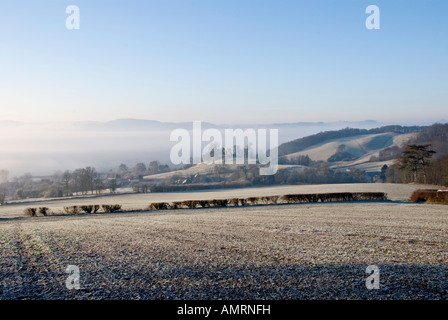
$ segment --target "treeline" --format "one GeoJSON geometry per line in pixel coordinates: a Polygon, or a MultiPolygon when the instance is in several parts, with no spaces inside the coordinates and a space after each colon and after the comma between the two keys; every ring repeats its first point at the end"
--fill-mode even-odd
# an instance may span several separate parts
{"type": "Polygon", "coordinates": [[[310,166],[318,162],[313,161],[308,155],[300,155],[293,158],[289,158],[284,156],[280,158],[279,159],[279,164],[286,165],[295,165],[310,166]]]}
{"type": "Polygon", "coordinates": [[[157,161],[151,161],[148,166],[143,163],[137,163],[134,167],[130,168],[126,165],[122,164],[117,168],[104,173],[98,172],[95,168],[91,167],[80,168],[72,171],[68,170],[63,172],[59,171],[48,177],[33,177],[30,173],[26,173],[18,177],[9,177],[9,172],[6,170],[0,170],[0,204],[2,204],[8,199],[18,200],[30,198],[52,198],[76,195],[99,194],[103,192],[109,192],[114,193],[119,188],[131,187],[133,183],[142,179],[146,175],[161,173],[170,171],[172,169],[167,165],[161,164],[157,161]]]}
{"type": "Polygon", "coordinates": [[[448,186],[448,156],[444,156],[444,157],[432,160],[424,166],[416,166],[414,170],[410,167],[403,167],[403,164],[399,162],[389,167],[386,172],[386,182],[395,183],[411,183],[428,184],[444,186],[448,186]]]}
{"type": "Polygon", "coordinates": [[[387,182],[398,183],[416,183],[440,185],[448,186],[448,124],[434,124],[424,130],[406,147],[396,159],[395,163],[387,169],[385,173],[387,182]]]}
{"type": "Polygon", "coordinates": [[[325,184],[344,183],[362,183],[367,182],[365,171],[352,168],[347,170],[341,168],[334,170],[330,168],[330,164],[326,162],[313,162],[310,167],[298,168],[294,167],[278,170],[275,175],[259,175],[259,165],[243,165],[239,166],[217,165],[212,173],[202,174],[195,174],[188,177],[175,175],[157,184],[149,184],[144,181],[134,186],[136,192],[159,192],[182,191],[196,190],[208,188],[218,189],[225,188],[232,188],[256,186],[277,185],[325,184]]]}
{"type": "Polygon", "coordinates": [[[420,133],[418,135],[414,141],[411,142],[414,144],[425,145],[430,144],[432,149],[437,153],[434,156],[435,159],[439,159],[445,157],[443,156],[448,156],[448,123],[445,124],[435,124],[430,126],[420,133]]]}
{"type": "Polygon", "coordinates": [[[365,171],[354,168],[344,170],[341,168],[334,170],[330,168],[330,164],[326,162],[316,162],[307,168],[299,170],[279,170],[274,176],[274,184],[322,184],[345,183],[362,183],[367,182],[365,171]]]}
{"type": "Polygon", "coordinates": [[[382,161],[386,161],[395,159],[400,156],[400,154],[404,151],[405,147],[406,146],[400,147],[396,146],[392,146],[379,151],[379,152],[378,156],[372,156],[370,157],[370,161],[375,162],[382,161]]]}
{"type": "Polygon", "coordinates": [[[14,199],[39,198],[45,198],[69,196],[75,194],[80,194],[84,195],[89,193],[98,194],[107,187],[105,182],[100,174],[92,167],[87,167],[74,170],[74,171],[57,172],[50,177],[40,178],[35,178],[29,172],[19,177],[13,177],[2,183],[2,188],[7,197],[14,199]]]}

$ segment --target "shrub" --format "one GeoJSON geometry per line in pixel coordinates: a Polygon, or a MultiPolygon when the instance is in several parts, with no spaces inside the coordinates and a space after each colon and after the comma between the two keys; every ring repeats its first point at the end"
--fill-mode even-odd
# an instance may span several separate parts
{"type": "Polygon", "coordinates": [[[266,196],[262,197],[261,196],[260,201],[264,204],[269,204],[271,200],[270,197],[266,196]]]}
{"type": "Polygon", "coordinates": [[[259,199],[256,197],[250,197],[246,199],[246,203],[248,203],[250,205],[255,205],[257,204],[259,199]]]}
{"type": "Polygon", "coordinates": [[[280,199],[288,203],[309,203],[324,202],[347,201],[386,201],[388,196],[384,193],[374,193],[376,192],[368,193],[352,193],[346,192],[344,193],[336,193],[314,194],[293,194],[283,195],[280,199]]]}
{"type": "Polygon", "coordinates": [[[49,208],[45,207],[40,207],[39,209],[39,213],[43,215],[43,216],[47,216],[49,213],[49,208]]]}
{"type": "Polygon", "coordinates": [[[346,192],[344,193],[334,193],[318,194],[317,196],[317,200],[321,202],[345,201],[353,201],[362,200],[358,193],[352,193],[346,192]]]}
{"type": "Polygon", "coordinates": [[[103,210],[107,213],[111,213],[116,212],[121,210],[122,206],[117,204],[113,205],[102,205],[103,210]]]}
{"type": "Polygon", "coordinates": [[[313,203],[318,202],[318,195],[316,194],[306,194],[305,196],[304,194],[306,202],[313,203]]]}
{"type": "Polygon", "coordinates": [[[288,194],[290,195],[284,195],[280,198],[287,203],[294,203],[299,201],[298,195],[294,195],[288,194]]]}
{"type": "Polygon", "coordinates": [[[26,208],[24,211],[25,215],[29,217],[36,217],[36,215],[37,209],[35,208],[26,208]]]}
{"type": "Polygon", "coordinates": [[[238,198],[231,198],[233,199],[228,199],[227,201],[228,205],[233,206],[239,206],[239,202],[240,202],[238,198]]]}
{"type": "Polygon", "coordinates": [[[226,207],[228,204],[228,200],[226,199],[212,199],[214,200],[210,200],[210,202],[211,206],[216,207],[226,207]]]}
{"type": "Polygon", "coordinates": [[[160,202],[162,203],[151,203],[149,207],[150,210],[167,210],[171,208],[170,204],[165,202],[160,202]]]}
{"type": "Polygon", "coordinates": [[[416,202],[441,203],[447,203],[448,205],[448,192],[440,191],[433,189],[426,189],[428,190],[418,189],[420,190],[415,190],[412,194],[409,201],[416,202]]]}
{"type": "Polygon", "coordinates": [[[99,205],[83,205],[74,210],[74,207],[67,207],[69,208],[67,213],[80,213],[78,212],[82,211],[86,213],[96,213],[102,207],[99,205]]]}
{"type": "Polygon", "coordinates": [[[220,199],[216,200],[217,205],[220,207],[224,207],[228,206],[228,200],[226,199],[220,199]]]}
{"type": "Polygon", "coordinates": [[[84,211],[86,213],[92,213],[94,208],[94,206],[92,205],[85,205],[80,207],[82,211],[84,211]]]}
{"type": "Polygon", "coordinates": [[[358,198],[356,200],[378,201],[384,201],[388,199],[387,195],[384,193],[378,193],[373,192],[369,193],[362,193],[356,194],[354,195],[358,198]]]}
{"type": "Polygon", "coordinates": [[[64,209],[65,213],[70,214],[79,214],[80,212],[80,208],[77,206],[71,206],[69,207],[64,207],[64,209]]]}
{"type": "Polygon", "coordinates": [[[327,202],[332,201],[333,197],[333,195],[331,194],[318,194],[318,200],[321,202],[327,202]]]}
{"type": "Polygon", "coordinates": [[[182,202],[176,201],[177,202],[172,202],[171,205],[171,209],[180,209],[184,206],[182,206],[182,202]]]}
{"type": "Polygon", "coordinates": [[[216,207],[217,205],[217,200],[215,199],[211,199],[213,200],[209,200],[210,207],[216,207]]]}
{"type": "Polygon", "coordinates": [[[197,201],[189,200],[185,201],[184,202],[183,200],[182,205],[185,205],[187,208],[192,209],[196,208],[196,207],[198,203],[197,201]]]}
{"type": "Polygon", "coordinates": [[[210,201],[206,200],[201,200],[197,202],[199,203],[199,205],[203,208],[210,207],[210,201]]]}
{"type": "Polygon", "coordinates": [[[278,196],[272,196],[268,197],[270,198],[270,203],[272,204],[276,204],[278,201],[280,197],[278,196]]]}

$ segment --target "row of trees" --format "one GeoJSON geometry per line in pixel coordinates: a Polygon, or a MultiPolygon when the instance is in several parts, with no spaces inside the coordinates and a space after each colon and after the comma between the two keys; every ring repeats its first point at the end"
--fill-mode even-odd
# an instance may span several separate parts
{"type": "Polygon", "coordinates": [[[118,188],[131,186],[132,182],[136,180],[140,180],[146,175],[155,174],[171,170],[168,165],[161,164],[157,161],[153,161],[146,165],[143,163],[138,163],[134,166],[130,168],[125,164],[121,164],[117,169],[102,173],[98,172],[95,168],[89,166],[71,171],[67,170],[63,172],[59,171],[50,176],[41,178],[33,177],[30,173],[26,173],[18,177],[10,177],[8,170],[0,170],[0,204],[2,204],[8,199],[46,198],[76,195],[99,194],[102,192],[109,192],[114,193],[118,188]]]}
{"type": "Polygon", "coordinates": [[[276,175],[273,176],[274,184],[321,184],[344,183],[362,183],[367,182],[365,172],[366,171],[353,168],[347,170],[340,168],[335,169],[330,168],[330,164],[326,162],[316,162],[309,167],[302,170],[295,169],[285,170],[279,170],[276,175]]]}
{"type": "Polygon", "coordinates": [[[100,174],[93,167],[79,168],[72,172],[68,171],[55,173],[52,177],[34,178],[30,173],[4,180],[0,186],[0,199],[4,202],[6,197],[17,199],[48,197],[55,197],[68,196],[74,193],[84,194],[97,192],[98,193],[105,187],[103,182],[100,178],[100,174]]]}
{"type": "Polygon", "coordinates": [[[213,171],[206,175],[202,174],[196,174],[189,177],[172,176],[162,183],[166,186],[183,184],[186,185],[194,185],[207,184],[216,186],[219,184],[237,183],[241,185],[270,185],[293,184],[315,184],[348,183],[356,183],[367,182],[365,172],[366,171],[355,169],[344,170],[340,168],[333,170],[328,162],[314,162],[308,168],[289,168],[280,170],[274,175],[269,175],[265,176],[259,174],[259,166],[251,166],[247,165],[233,166],[220,165],[215,167],[213,171]]]}
{"type": "Polygon", "coordinates": [[[386,181],[397,183],[419,183],[441,185],[448,186],[448,124],[435,124],[428,127],[417,135],[411,144],[405,147],[397,158],[395,164],[389,167],[386,172],[386,181]]]}
{"type": "Polygon", "coordinates": [[[141,162],[136,164],[134,167],[130,168],[126,165],[122,164],[118,167],[118,171],[112,171],[114,170],[109,171],[109,176],[114,176],[114,178],[119,180],[122,179],[142,179],[144,176],[149,175],[161,173],[170,171],[172,169],[168,165],[164,164],[165,165],[161,164],[157,161],[151,161],[148,166],[141,162]]]}
{"type": "Polygon", "coordinates": [[[413,144],[408,146],[397,160],[395,164],[388,168],[386,172],[386,181],[397,183],[416,183],[442,185],[448,185],[448,156],[444,156],[439,158],[433,159],[434,156],[437,152],[431,149],[431,145],[417,145],[413,144]]]}
{"type": "Polygon", "coordinates": [[[0,205],[4,204],[6,199],[7,191],[7,190],[3,185],[8,182],[9,171],[7,170],[2,169],[1,171],[0,169],[0,205]]]}
{"type": "Polygon", "coordinates": [[[279,158],[279,164],[288,165],[295,165],[310,166],[316,163],[307,155],[298,155],[300,156],[290,157],[284,156],[279,158]]]}
{"type": "Polygon", "coordinates": [[[91,167],[76,169],[74,172],[66,171],[61,175],[55,175],[57,180],[61,186],[63,191],[63,196],[68,196],[74,193],[79,193],[84,195],[90,192],[93,194],[95,192],[98,194],[106,187],[95,168],[91,167]]]}

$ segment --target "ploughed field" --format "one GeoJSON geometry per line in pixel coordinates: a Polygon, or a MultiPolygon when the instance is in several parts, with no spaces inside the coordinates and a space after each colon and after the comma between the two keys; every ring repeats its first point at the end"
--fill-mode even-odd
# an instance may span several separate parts
{"type": "MultiPolygon", "coordinates": [[[[54,216],[0,220],[0,299],[448,299],[448,207],[444,205],[429,205],[394,201],[390,202],[356,202],[293,204],[218,208],[188,209],[107,214],[91,214],[54,216]],[[76,265],[80,272],[80,290],[66,288],[67,265],[76,265]],[[372,264],[379,268],[379,289],[367,289],[366,280],[369,276],[365,269],[372,264]]],[[[246,190],[236,196],[295,193],[302,190],[270,190],[263,188],[246,190]]],[[[411,192],[407,186],[382,185],[386,188],[395,186],[393,197],[409,197],[411,192]]],[[[323,191],[379,191],[388,192],[380,185],[372,185],[372,190],[352,190],[353,184],[344,189],[323,191]]],[[[157,201],[169,201],[167,197],[157,201]]]]}

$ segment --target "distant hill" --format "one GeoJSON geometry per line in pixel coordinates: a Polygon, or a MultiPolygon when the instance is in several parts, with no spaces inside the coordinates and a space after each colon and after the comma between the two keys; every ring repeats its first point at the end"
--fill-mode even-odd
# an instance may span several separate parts
{"type": "MultiPolygon", "coordinates": [[[[0,120],[0,141],[2,156],[0,160],[0,169],[6,169],[13,175],[19,175],[29,172],[38,175],[50,175],[59,170],[73,170],[81,167],[92,166],[101,171],[107,171],[123,163],[132,166],[139,162],[149,163],[153,159],[170,165],[170,150],[176,142],[170,141],[170,133],[174,130],[180,128],[192,131],[192,122],[162,122],[153,120],[137,119],[120,119],[109,121],[42,122],[28,122],[0,120]]],[[[334,122],[310,122],[263,124],[215,124],[202,122],[202,129],[215,128],[222,132],[227,128],[279,129],[279,144],[323,131],[338,130],[348,126],[370,129],[379,125],[374,121],[344,122],[336,121],[334,122]]]]}
{"type": "Polygon", "coordinates": [[[329,140],[314,145],[301,151],[282,156],[279,160],[279,164],[295,164],[300,157],[307,156],[314,161],[320,161],[329,162],[334,167],[353,167],[369,171],[378,172],[384,164],[389,165],[394,158],[399,154],[409,141],[415,139],[418,133],[408,133],[404,134],[392,133],[382,133],[378,134],[368,134],[329,140]],[[342,145],[345,149],[342,154],[338,151],[342,145]],[[391,149],[394,152],[386,152],[391,149]],[[368,169],[365,165],[369,163],[368,169]]]}
{"type": "MultiPolygon", "coordinates": [[[[170,141],[170,134],[174,129],[181,128],[188,130],[192,130],[192,122],[184,122],[180,123],[138,119],[119,119],[110,121],[46,122],[24,122],[0,120],[0,144],[2,148],[2,156],[0,160],[0,169],[8,169],[12,175],[20,175],[26,172],[39,175],[51,175],[57,170],[73,170],[80,167],[92,166],[99,170],[106,171],[118,166],[122,163],[132,166],[139,162],[148,163],[153,160],[157,160],[163,163],[170,164],[170,149],[176,142],[170,141]]],[[[382,126],[379,122],[368,120],[369,121],[347,122],[342,121],[328,122],[305,122],[266,124],[230,125],[202,122],[202,129],[215,128],[221,131],[228,128],[278,129],[280,149],[279,157],[302,151],[329,140],[373,134],[388,133],[404,134],[418,131],[425,127],[382,126]]],[[[343,159],[351,159],[347,154],[343,159]]],[[[354,154],[359,157],[363,154],[354,154]]],[[[307,163],[298,163],[303,166],[307,163]]]]}
{"type": "Polygon", "coordinates": [[[341,130],[321,132],[320,133],[308,136],[285,143],[279,146],[278,153],[279,157],[302,151],[314,145],[321,144],[327,141],[337,139],[359,136],[373,134],[389,133],[402,134],[414,133],[423,131],[426,127],[424,126],[413,126],[409,127],[396,125],[387,126],[371,129],[362,129],[346,128],[341,130]]]}
{"type": "Polygon", "coordinates": [[[434,124],[430,126],[386,126],[370,129],[360,129],[346,128],[341,130],[322,132],[279,145],[279,164],[288,165],[300,164],[303,157],[309,157],[311,160],[329,162],[332,168],[339,167],[343,169],[354,168],[364,170],[368,172],[379,172],[383,165],[392,165],[408,144],[430,144],[432,150],[436,151],[435,158],[441,158],[448,155],[448,124],[434,124]]]}

